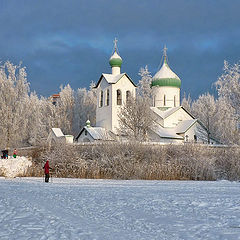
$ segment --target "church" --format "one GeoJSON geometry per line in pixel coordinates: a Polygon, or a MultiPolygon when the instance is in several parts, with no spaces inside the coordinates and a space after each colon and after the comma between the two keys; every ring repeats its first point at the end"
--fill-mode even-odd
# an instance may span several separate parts
{"type": "MultiPolygon", "coordinates": [[[[166,143],[171,143],[180,144],[189,142],[202,143],[208,143],[207,132],[203,124],[180,105],[180,99],[181,79],[173,72],[169,66],[166,47],[164,47],[163,54],[163,62],[161,67],[157,73],[153,77],[151,86],[152,88],[153,103],[151,109],[151,111],[154,117],[154,124],[149,128],[148,137],[148,141],[165,144],[166,143]]],[[[121,140],[121,136],[118,135],[119,123],[118,114],[122,107],[128,100],[131,97],[135,98],[137,86],[126,73],[121,73],[122,58],[120,56],[117,48],[116,39],[113,53],[109,60],[112,71],[110,74],[102,73],[95,87],[97,94],[96,119],[96,126],[91,126],[90,120],[86,122],[86,126],[82,129],[76,138],[77,142],[116,141],[121,140]]],[[[210,139],[211,145],[216,143],[214,139],[210,139]]]]}

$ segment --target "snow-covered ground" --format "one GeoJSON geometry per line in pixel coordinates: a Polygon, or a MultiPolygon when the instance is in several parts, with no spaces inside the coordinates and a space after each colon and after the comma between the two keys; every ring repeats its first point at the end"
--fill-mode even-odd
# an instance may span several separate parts
{"type": "Polygon", "coordinates": [[[18,176],[23,175],[32,164],[31,160],[26,157],[22,156],[18,156],[15,158],[14,159],[11,155],[8,159],[0,159],[0,172],[3,176],[11,178],[18,176]]]}
{"type": "Polygon", "coordinates": [[[240,183],[224,181],[210,182],[176,181],[132,181],[65,179],[53,179],[53,183],[44,183],[42,178],[22,178],[8,179],[0,178],[0,240],[14,239],[18,240],[37,239],[59,239],[74,239],[87,240],[96,239],[100,240],[157,239],[168,239],[172,240],[179,239],[202,239],[206,240],[229,239],[235,240],[240,239],[240,183]]]}

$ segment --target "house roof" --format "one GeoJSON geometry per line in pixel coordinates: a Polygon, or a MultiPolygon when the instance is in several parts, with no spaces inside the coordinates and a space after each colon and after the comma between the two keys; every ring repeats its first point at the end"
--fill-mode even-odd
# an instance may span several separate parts
{"type": "Polygon", "coordinates": [[[182,109],[187,113],[194,119],[196,118],[188,112],[184,107],[180,106],[178,107],[173,107],[166,110],[162,110],[156,107],[151,107],[151,110],[161,117],[163,119],[165,119],[180,109],[182,109]]]}
{"type": "Polygon", "coordinates": [[[64,135],[61,130],[60,128],[52,128],[52,131],[56,137],[63,137],[64,135]]]}
{"type": "Polygon", "coordinates": [[[103,73],[97,83],[95,87],[96,88],[98,87],[103,77],[109,84],[114,84],[118,82],[123,76],[126,76],[135,87],[137,87],[136,85],[126,73],[123,73],[115,75],[111,74],[107,74],[103,73]]]}
{"type": "Polygon", "coordinates": [[[189,120],[184,120],[179,123],[175,128],[174,130],[177,134],[184,133],[195,124],[198,120],[196,119],[193,119],[189,120]]]}
{"type": "Polygon", "coordinates": [[[166,138],[181,139],[182,141],[183,137],[178,135],[177,135],[174,129],[170,129],[164,128],[161,126],[157,124],[156,124],[152,127],[152,131],[154,132],[162,138],[166,138]]]}
{"type": "Polygon", "coordinates": [[[109,131],[104,128],[100,127],[87,127],[85,126],[80,132],[78,136],[75,138],[78,139],[80,137],[84,130],[86,130],[89,134],[94,140],[100,140],[111,141],[115,140],[111,134],[110,135],[110,131],[109,131]]]}
{"type": "Polygon", "coordinates": [[[164,111],[159,109],[160,108],[155,107],[151,107],[152,111],[154,112],[162,118],[164,119],[166,118],[181,108],[181,106],[179,107],[175,107],[165,110],[164,111]]]}

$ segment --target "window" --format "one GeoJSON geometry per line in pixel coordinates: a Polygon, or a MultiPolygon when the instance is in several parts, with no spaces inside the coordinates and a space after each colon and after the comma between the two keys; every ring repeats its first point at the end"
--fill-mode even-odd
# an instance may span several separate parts
{"type": "Polygon", "coordinates": [[[121,90],[118,89],[117,92],[117,105],[122,105],[122,97],[121,90]]]}
{"type": "Polygon", "coordinates": [[[99,107],[102,107],[103,105],[103,91],[101,90],[100,94],[100,98],[99,107]]]}
{"type": "Polygon", "coordinates": [[[176,96],[174,96],[174,107],[176,107],[176,96]]]}
{"type": "Polygon", "coordinates": [[[153,96],[153,107],[155,107],[155,98],[157,97],[153,96]]]}
{"type": "Polygon", "coordinates": [[[85,136],[87,136],[87,130],[85,130],[85,136]]]}
{"type": "Polygon", "coordinates": [[[164,95],[164,98],[163,103],[164,101],[163,105],[166,106],[166,95],[164,95]]]}
{"type": "Polygon", "coordinates": [[[126,103],[129,103],[131,95],[131,92],[130,91],[126,91],[126,103]]]}
{"type": "Polygon", "coordinates": [[[106,106],[109,106],[109,89],[107,89],[106,94],[106,106]]]}

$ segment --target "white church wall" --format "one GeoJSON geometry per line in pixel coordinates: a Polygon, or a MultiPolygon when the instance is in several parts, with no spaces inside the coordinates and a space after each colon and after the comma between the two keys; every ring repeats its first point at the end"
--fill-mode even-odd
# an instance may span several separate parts
{"type": "Polygon", "coordinates": [[[112,102],[112,85],[108,83],[104,78],[100,83],[97,89],[97,105],[98,103],[96,110],[96,126],[105,128],[109,130],[113,129],[112,128],[112,106],[111,108],[112,102]],[[106,92],[108,88],[109,90],[109,104],[107,107],[106,102],[106,92]],[[100,105],[100,99],[101,89],[103,92],[103,103],[101,107],[100,105]]]}
{"type": "Polygon", "coordinates": [[[118,114],[121,108],[121,106],[126,103],[126,92],[129,91],[130,91],[132,96],[135,97],[136,92],[135,87],[128,78],[124,75],[116,84],[112,84],[112,131],[115,133],[117,133],[117,129],[119,128],[119,121],[118,114]],[[121,90],[122,98],[122,105],[118,105],[117,104],[117,91],[118,89],[121,90]]]}
{"type": "Polygon", "coordinates": [[[175,87],[162,87],[156,86],[154,87],[153,87],[154,105],[156,107],[176,107],[180,106],[180,89],[175,87]],[[164,103],[164,94],[166,97],[165,105],[164,103]],[[174,100],[174,96],[175,98],[175,103],[174,100]]]}
{"type": "Polygon", "coordinates": [[[164,127],[169,128],[176,127],[176,125],[180,122],[184,120],[189,120],[193,119],[188,113],[181,108],[169,116],[165,119],[164,120],[164,127]]]}
{"type": "Polygon", "coordinates": [[[200,141],[201,143],[201,140],[197,133],[197,129],[198,123],[194,123],[184,134],[184,141],[187,142],[197,142],[195,141],[199,142],[200,141]],[[197,137],[194,137],[195,136],[197,137]]]}
{"type": "Polygon", "coordinates": [[[93,142],[94,140],[90,134],[89,134],[87,130],[84,129],[84,130],[80,136],[79,137],[77,142],[80,142],[78,143],[83,142],[93,142]]]}

